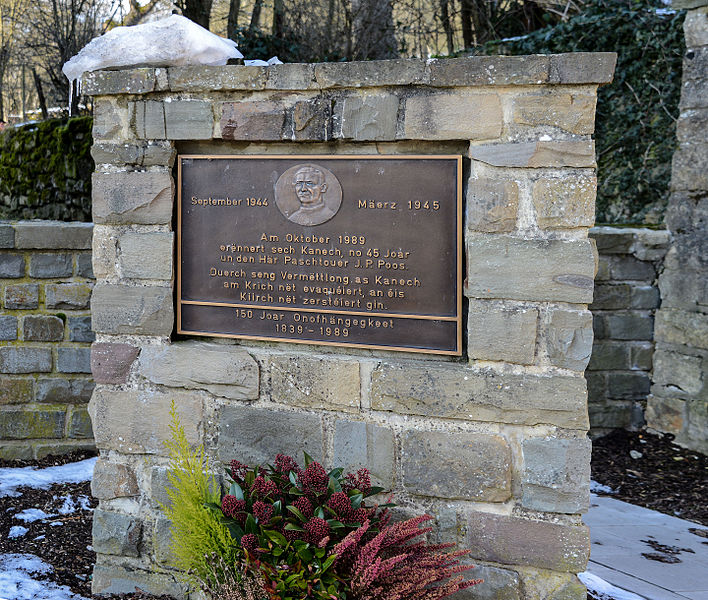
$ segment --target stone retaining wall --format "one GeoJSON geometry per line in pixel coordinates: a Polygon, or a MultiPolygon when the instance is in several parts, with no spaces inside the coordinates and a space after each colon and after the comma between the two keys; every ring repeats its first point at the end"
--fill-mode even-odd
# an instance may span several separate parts
{"type": "Polygon", "coordinates": [[[638,428],[644,424],[644,412],[650,387],[653,355],[654,313],[661,303],[657,280],[669,242],[668,231],[633,228],[594,227],[589,234],[596,242],[600,260],[595,286],[593,302],[589,307],[593,314],[594,336],[592,355],[587,371],[590,424],[594,434],[601,434],[613,428],[638,428]]]}
{"type": "Polygon", "coordinates": [[[3,306],[0,315],[0,457],[7,459],[39,458],[49,454],[61,454],[76,449],[93,447],[91,424],[86,407],[94,387],[90,374],[90,344],[94,339],[89,308],[93,279],[91,260],[92,225],[88,223],[69,223],[45,221],[20,221],[16,222],[0,222],[0,298],[3,306]]]}
{"type": "Polygon", "coordinates": [[[592,348],[590,303],[598,257],[587,230],[594,220],[595,164],[592,137],[597,84],[610,82],[616,57],[607,53],[522,57],[487,57],[427,62],[416,60],[270,67],[195,67],[98,72],[85,76],[84,91],[95,98],[94,269],[98,281],[91,302],[96,339],[91,355],[96,387],[89,407],[100,456],[92,487],[101,504],[95,514],[93,547],[98,552],[92,587],[96,593],[129,592],[137,586],[155,593],[187,594],[173,573],[167,522],[157,506],[165,499],[167,415],[173,400],[191,441],[203,442],[215,461],[271,459],[277,451],[300,455],[304,449],[327,465],[369,466],[377,480],[393,490],[403,511],[435,514],[441,537],[471,549],[477,575],[487,581],[467,598],[585,600],[585,590],[574,574],[585,569],[590,539],[580,516],[588,506],[590,449],[584,372],[592,348]],[[464,162],[467,345],[462,360],[431,355],[228,340],[193,340],[174,337],[173,285],[174,161],[177,154],[463,154],[464,162]]]}

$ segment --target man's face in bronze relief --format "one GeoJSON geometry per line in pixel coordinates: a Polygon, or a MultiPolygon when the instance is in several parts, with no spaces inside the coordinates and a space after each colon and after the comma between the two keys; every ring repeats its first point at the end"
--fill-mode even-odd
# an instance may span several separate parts
{"type": "Polygon", "coordinates": [[[324,197],[327,187],[323,173],[318,169],[311,167],[304,167],[296,172],[294,180],[294,185],[296,193],[302,207],[313,208],[324,203],[324,197]]]}

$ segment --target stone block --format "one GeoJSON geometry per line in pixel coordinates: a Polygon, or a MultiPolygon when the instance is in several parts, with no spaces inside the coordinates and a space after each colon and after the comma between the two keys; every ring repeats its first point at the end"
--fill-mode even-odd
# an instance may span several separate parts
{"type": "Polygon", "coordinates": [[[57,349],[57,371],[60,373],[91,373],[91,368],[90,357],[91,349],[87,347],[61,347],[57,349]]]}
{"type": "Polygon", "coordinates": [[[358,361],[349,361],[339,360],[333,355],[323,358],[309,358],[304,356],[276,355],[270,358],[269,365],[271,380],[271,401],[312,409],[323,409],[351,411],[358,411],[360,404],[360,374],[358,361]]]}
{"type": "Polygon", "coordinates": [[[174,234],[169,232],[152,232],[148,233],[126,233],[118,238],[118,257],[121,275],[125,278],[171,280],[173,272],[173,240],[174,234]]]}
{"type": "Polygon", "coordinates": [[[33,443],[35,459],[41,459],[50,456],[59,456],[68,454],[72,452],[89,452],[96,453],[96,446],[89,440],[64,440],[62,441],[40,442],[33,443]]]}
{"type": "Polygon", "coordinates": [[[14,407],[3,410],[0,422],[0,439],[9,440],[45,439],[47,438],[58,439],[63,437],[66,412],[62,407],[35,408],[14,407]]]}
{"type": "Polygon", "coordinates": [[[584,371],[591,357],[593,346],[592,314],[588,311],[571,311],[560,309],[550,310],[550,320],[546,336],[546,348],[551,364],[558,367],[579,371],[584,371]]]}
{"type": "Polygon", "coordinates": [[[111,226],[97,225],[94,232],[92,255],[92,265],[95,277],[98,279],[110,279],[118,277],[117,268],[118,257],[117,256],[118,232],[111,226]]]}
{"type": "Polygon", "coordinates": [[[317,89],[315,78],[315,65],[311,64],[295,63],[296,64],[278,65],[273,65],[265,69],[267,77],[265,88],[271,90],[298,90],[317,89]]]}
{"type": "Polygon", "coordinates": [[[639,342],[631,344],[630,353],[630,368],[634,370],[642,370],[651,371],[653,364],[654,346],[652,342],[639,342]]]}
{"type": "Polygon", "coordinates": [[[587,382],[588,392],[588,398],[590,403],[604,402],[606,398],[607,384],[607,378],[606,373],[600,372],[586,372],[585,377],[587,382]]]}
{"type": "Polygon", "coordinates": [[[167,490],[172,490],[169,480],[169,472],[167,468],[163,466],[155,466],[150,469],[149,476],[149,494],[152,501],[157,505],[166,507],[171,506],[171,501],[167,490]]]}
{"type": "Polygon", "coordinates": [[[91,369],[94,379],[97,383],[110,384],[119,384],[126,383],[129,372],[133,363],[140,353],[140,349],[129,344],[107,343],[94,343],[91,348],[91,369]]]}
{"type": "Polygon", "coordinates": [[[318,461],[323,459],[323,428],[321,417],[313,414],[278,411],[268,409],[225,405],[219,409],[216,421],[219,425],[217,448],[218,458],[223,464],[235,459],[250,465],[255,465],[273,461],[278,452],[294,457],[298,462],[302,462],[302,452],[306,452],[318,461]]]}
{"type": "Polygon", "coordinates": [[[484,301],[470,300],[468,322],[468,354],[471,359],[502,361],[520,364],[534,364],[538,315],[538,309],[484,301]]]}
{"type": "Polygon", "coordinates": [[[166,595],[177,600],[184,600],[188,597],[187,586],[179,581],[176,575],[165,573],[157,573],[152,571],[129,568],[113,564],[99,564],[95,566],[93,571],[92,590],[94,595],[126,594],[130,595],[135,593],[136,588],[146,593],[157,596],[166,595]]]}
{"type": "Polygon", "coordinates": [[[68,427],[68,438],[81,438],[92,439],[93,435],[91,421],[88,412],[85,408],[73,408],[69,416],[68,427]]]}
{"type": "Polygon", "coordinates": [[[119,94],[145,94],[156,90],[156,70],[152,68],[132,68],[120,70],[103,70],[84,73],[82,90],[84,94],[92,96],[99,96],[119,94]]]}
{"type": "Polygon", "coordinates": [[[152,533],[152,543],[155,559],[158,564],[169,566],[176,566],[176,559],[171,547],[173,539],[170,520],[165,518],[157,518],[153,524],[152,533]]]}
{"type": "Polygon", "coordinates": [[[633,313],[627,313],[611,314],[604,315],[606,337],[619,340],[652,340],[654,333],[654,319],[649,315],[645,315],[633,313]]]}
{"type": "Polygon", "coordinates": [[[500,374],[488,369],[474,369],[455,364],[439,365],[416,361],[401,361],[397,363],[384,362],[372,373],[371,401],[373,409],[430,417],[507,423],[521,425],[551,424],[570,429],[587,429],[585,380],[581,377],[500,374]]]}
{"type": "Polygon", "coordinates": [[[54,278],[71,277],[73,273],[73,255],[69,254],[31,254],[29,264],[29,276],[37,278],[54,278]]]}
{"type": "Polygon", "coordinates": [[[647,400],[647,406],[645,416],[648,427],[665,433],[671,433],[675,435],[682,433],[687,420],[687,412],[686,401],[682,399],[670,397],[662,397],[650,395],[647,400]]]}
{"type": "Polygon", "coordinates": [[[133,287],[124,285],[104,284],[96,284],[92,297],[91,305],[92,311],[92,327],[95,332],[118,334],[171,335],[173,324],[172,289],[163,287],[133,287]]]}
{"type": "Polygon", "coordinates": [[[600,255],[598,261],[598,270],[595,278],[596,284],[600,281],[608,281],[610,278],[609,268],[609,264],[606,256],[600,255]]]}
{"type": "Polygon", "coordinates": [[[231,102],[223,103],[220,124],[221,137],[226,140],[253,141],[277,141],[282,139],[285,119],[285,111],[282,104],[272,101],[244,101],[235,103],[231,102]]]}
{"type": "Polygon", "coordinates": [[[405,107],[404,138],[423,140],[470,140],[495,139],[501,135],[503,119],[501,103],[498,94],[477,94],[471,95],[451,94],[441,95],[432,96],[415,96],[407,98],[405,107]]]}
{"type": "Polygon", "coordinates": [[[515,123],[532,126],[547,126],[556,127],[573,134],[586,135],[593,134],[594,128],[596,98],[595,94],[562,94],[555,90],[550,93],[544,93],[522,94],[514,98],[512,104],[512,118],[515,123]]]}
{"type": "Polygon", "coordinates": [[[134,516],[98,509],[94,509],[92,534],[93,538],[92,545],[96,553],[123,556],[130,556],[135,557],[139,556],[139,546],[142,535],[142,522],[134,516]]]}
{"type": "Polygon", "coordinates": [[[403,434],[402,451],[403,485],[409,493],[451,499],[462,499],[486,502],[504,502],[511,497],[511,478],[512,456],[508,442],[502,436],[473,433],[455,433],[435,431],[408,431],[403,434]]]}
{"type": "Polygon", "coordinates": [[[140,139],[163,139],[167,138],[165,124],[165,106],[162,101],[148,101],[130,103],[132,113],[134,117],[136,136],[140,139]]]}
{"type": "Polygon", "coordinates": [[[22,318],[22,325],[23,339],[26,341],[59,341],[63,340],[64,334],[64,321],[58,317],[47,315],[29,315],[22,318]]]}
{"type": "Polygon", "coordinates": [[[502,181],[485,178],[470,179],[467,190],[467,213],[466,218],[467,226],[470,230],[488,233],[495,233],[510,232],[515,230],[518,211],[519,188],[517,182],[509,181],[502,181]]]}
{"type": "Polygon", "coordinates": [[[92,265],[92,257],[91,253],[79,253],[76,258],[76,276],[83,277],[89,279],[94,279],[94,275],[92,265]]]}
{"type": "Polygon", "coordinates": [[[476,512],[469,514],[467,534],[467,546],[471,552],[469,557],[504,564],[530,566],[550,570],[576,573],[584,571],[589,557],[590,547],[589,532],[587,526],[575,526],[543,521],[536,521],[519,517],[476,512]]]}
{"type": "Polygon", "coordinates": [[[123,497],[131,497],[139,495],[139,491],[136,474],[131,466],[110,461],[102,456],[97,460],[91,482],[91,492],[94,497],[100,500],[108,500],[123,497]]]}
{"type": "Polygon", "coordinates": [[[331,120],[332,104],[330,100],[326,98],[315,98],[315,99],[296,102],[290,113],[291,131],[284,136],[294,141],[325,141],[329,140],[331,136],[330,125],[331,120]]]}
{"type": "Polygon", "coordinates": [[[679,310],[662,310],[656,312],[656,324],[655,339],[666,343],[686,345],[705,350],[708,350],[708,315],[692,312],[686,312],[679,310]]]}
{"type": "MultiPolygon", "coordinates": [[[[235,65],[213,67],[195,66],[173,67],[169,69],[170,91],[251,91],[264,89],[271,67],[267,69],[262,67],[250,67],[235,65]]],[[[297,67],[301,65],[283,65],[289,67],[297,67]]]]}
{"type": "Polygon", "coordinates": [[[591,443],[587,438],[562,439],[550,437],[526,439],[522,443],[524,462],[524,468],[522,484],[522,506],[531,510],[558,513],[585,513],[589,506],[590,465],[591,443]]]}
{"type": "Polygon", "coordinates": [[[0,224],[0,249],[7,249],[14,248],[14,242],[15,232],[14,227],[10,224],[0,224]]]}
{"type": "Polygon", "coordinates": [[[21,442],[19,443],[4,443],[0,444],[0,459],[11,461],[22,460],[33,460],[34,458],[33,448],[25,443],[21,442]]]}
{"type": "Polygon", "coordinates": [[[632,289],[630,285],[625,283],[607,283],[605,284],[596,284],[594,290],[593,302],[590,306],[591,310],[608,310],[626,309],[630,308],[631,297],[632,289]]]}
{"type": "Polygon", "coordinates": [[[708,45],[708,8],[705,6],[696,10],[687,11],[684,23],[684,28],[685,43],[687,48],[703,46],[708,45]]]}
{"type": "Polygon", "coordinates": [[[585,84],[589,83],[606,84],[612,82],[617,59],[617,54],[613,52],[574,52],[554,55],[550,56],[550,82],[564,84],[585,84]]]}
{"type": "Polygon", "coordinates": [[[652,380],[655,385],[666,389],[666,394],[674,397],[688,399],[692,396],[698,396],[704,387],[704,375],[705,371],[704,360],[697,356],[692,356],[659,348],[654,352],[653,361],[654,370],[652,380]]]}
{"type": "Polygon", "coordinates": [[[166,224],[171,222],[174,191],[174,183],[170,173],[159,171],[138,172],[94,173],[92,179],[93,217],[94,223],[121,224],[166,224]]]}
{"type": "Polygon", "coordinates": [[[467,249],[468,258],[466,296],[473,298],[505,298],[517,300],[544,301],[561,301],[575,303],[588,303],[592,301],[595,255],[591,241],[530,240],[508,237],[495,237],[478,235],[468,240],[467,249]]]}
{"type": "Polygon", "coordinates": [[[4,308],[9,309],[34,309],[38,308],[39,302],[39,284],[18,284],[16,285],[9,285],[5,287],[4,294],[4,308]]]}
{"type": "Polygon", "coordinates": [[[213,116],[211,103],[203,100],[174,100],[164,104],[166,138],[174,140],[186,140],[211,139],[213,130],[213,116]]]}
{"type": "Polygon", "coordinates": [[[10,346],[2,346],[0,349],[0,373],[18,374],[23,373],[50,372],[52,369],[52,360],[51,349],[38,347],[10,346]]]}
{"type": "Polygon", "coordinates": [[[130,135],[130,117],[126,106],[121,105],[114,99],[104,97],[102,98],[94,98],[94,105],[93,136],[95,142],[105,141],[120,142],[124,141],[130,135]]]}
{"type": "Polygon", "coordinates": [[[45,303],[47,308],[76,310],[74,309],[85,309],[89,308],[92,293],[93,283],[60,283],[58,284],[49,284],[45,286],[45,303]]]}
{"type": "Polygon", "coordinates": [[[692,313],[701,312],[700,307],[708,304],[708,279],[698,270],[679,269],[675,270],[667,268],[669,264],[665,263],[665,269],[659,279],[659,286],[662,309],[678,309],[692,313]]]}
{"type": "Polygon", "coordinates": [[[315,75],[317,86],[322,89],[333,88],[355,88],[376,87],[423,84],[428,82],[429,78],[426,72],[426,66],[424,61],[417,59],[397,59],[393,60],[337,62],[315,64],[315,75]]]}
{"type": "Polygon", "coordinates": [[[538,142],[526,142],[471,146],[469,150],[469,158],[497,167],[513,167],[528,168],[551,167],[596,167],[594,141],[540,141],[538,142]]]}
{"type": "Polygon", "coordinates": [[[17,339],[18,329],[18,318],[10,315],[0,315],[0,341],[12,341],[17,339]]]}
{"type": "Polygon", "coordinates": [[[602,341],[596,340],[593,345],[592,351],[592,355],[587,368],[592,371],[607,370],[627,370],[631,368],[630,355],[630,347],[627,342],[609,341],[602,341]]]}
{"type": "Polygon", "coordinates": [[[632,308],[649,310],[658,308],[661,302],[661,300],[658,288],[650,285],[645,286],[632,286],[631,290],[630,307],[632,308]]]}
{"type": "Polygon", "coordinates": [[[68,316],[67,326],[69,333],[69,340],[73,342],[93,342],[95,338],[95,335],[91,329],[91,318],[89,314],[85,316],[68,316]]]}
{"type": "Polygon", "coordinates": [[[538,225],[543,229],[589,227],[593,225],[595,218],[595,199],[597,184],[597,177],[580,175],[578,176],[567,176],[563,179],[549,178],[541,178],[532,185],[532,196],[538,225]]]}
{"type": "Polygon", "coordinates": [[[450,596],[450,600],[522,600],[519,575],[513,571],[485,565],[475,565],[474,569],[463,574],[465,579],[482,579],[484,582],[450,596]]]}
{"type": "Polygon", "coordinates": [[[173,168],[176,157],[176,150],[173,143],[169,142],[155,142],[150,140],[144,148],[142,159],[142,166],[148,167],[153,166],[164,166],[173,168]]]}
{"type": "Polygon", "coordinates": [[[632,256],[613,256],[609,258],[609,265],[611,276],[614,280],[637,281],[645,281],[652,282],[656,276],[656,272],[655,268],[651,262],[640,260],[632,256]]]}
{"type": "Polygon", "coordinates": [[[358,141],[394,141],[396,136],[397,120],[399,101],[398,97],[391,94],[352,96],[345,97],[341,104],[341,114],[339,115],[342,138],[358,141]]]}
{"type": "Polygon", "coordinates": [[[590,237],[594,239],[596,243],[598,252],[602,255],[611,254],[631,254],[636,241],[636,233],[632,230],[611,228],[609,227],[595,227],[589,231],[590,237]]]}
{"type": "Polygon", "coordinates": [[[16,247],[26,249],[90,249],[93,229],[93,223],[69,223],[54,221],[20,221],[15,224],[16,234],[16,247]]]}
{"type": "Polygon", "coordinates": [[[705,94],[704,84],[701,80],[693,79],[686,79],[682,81],[681,92],[681,98],[679,104],[679,108],[682,112],[685,110],[691,109],[708,108],[708,101],[705,94]]]}
{"type": "Polygon", "coordinates": [[[51,403],[87,403],[90,399],[95,384],[92,380],[85,378],[68,379],[62,378],[44,378],[40,377],[37,382],[36,387],[36,398],[37,402],[51,403]]]}
{"type": "Polygon", "coordinates": [[[101,449],[116,450],[125,454],[165,454],[164,442],[171,437],[169,429],[170,417],[170,407],[173,400],[181,423],[184,427],[186,436],[191,445],[201,442],[200,433],[203,417],[202,397],[194,392],[174,391],[167,392],[142,390],[124,391],[112,391],[98,386],[93,394],[89,406],[96,444],[101,449]]]}
{"type": "Polygon", "coordinates": [[[22,278],[25,274],[25,259],[24,255],[15,253],[4,253],[0,253],[0,278],[5,279],[22,278]]]}
{"type": "Polygon", "coordinates": [[[609,372],[607,376],[608,386],[608,397],[615,399],[631,399],[642,400],[646,398],[649,393],[651,382],[648,374],[644,372],[617,372],[609,372]]]}
{"type": "Polygon", "coordinates": [[[704,143],[681,143],[673,156],[672,165],[671,188],[677,190],[683,190],[698,191],[708,189],[708,174],[704,167],[708,162],[708,144],[704,143]]]}
{"type": "Polygon", "coordinates": [[[547,82],[549,78],[549,57],[541,55],[531,56],[475,56],[466,58],[429,60],[430,76],[430,85],[438,87],[461,87],[483,85],[511,85],[538,84],[547,82]]]}
{"type": "Polygon", "coordinates": [[[370,423],[342,420],[338,419],[335,423],[334,438],[334,452],[333,463],[335,467],[342,467],[347,472],[355,472],[362,467],[370,470],[374,484],[390,490],[394,485],[395,475],[395,444],[394,435],[391,429],[370,423]]]}
{"type": "Polygon", "coordinates": [[[587,600],[588,596],[587,590],[574,574],[532,569],[525,569],[520,572],[525,598],[531,599],[556,600],[587,600]]]}
{"type": "Polygon", "coordinates": [[[147,346],[142,349],[139,361],[140,374],[152,382],[175,388],[182,388],[208,391],[213,394],[234,400],[252,400],[258,398],[259,388],[259,376],[258,365],[248,352],[238,347],[202,342],[182,342],[166,346],[147,346]]]}
{"type": "Polygon", "coordinates": [[[34,379],[29,379],[6,377],[0,377],[0,405],[11,404],[24,404],[34,401],[34,379]]]}
{"type": "MultiPolygon", "coordinates": [[[[109,164],[122,166],[127,164],[134,165],[141,165],[144,151],[142,146],[137,144],[120,144],[96,142],[91,148],[91,155],[96,165],[102,165],[109,164]]],[[[135,113],[136,120],[144,118],[144,112],[135,113]]],[[[139,131],[143,126],[142,121],[139,128],[139,131]]]]}

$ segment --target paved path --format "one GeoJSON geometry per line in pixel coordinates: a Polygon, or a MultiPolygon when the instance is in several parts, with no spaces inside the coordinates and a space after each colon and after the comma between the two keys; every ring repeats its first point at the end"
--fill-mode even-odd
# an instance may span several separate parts
{"type": "Polygon", "coordinates": [[[649,600],[708,600],[708,538],[692,533],[690,528],[708,535],[708,527],[633,505],[608,497],[592,495],[590,509],[583,520],[591,529],[591,556],[587,571],[618,587],[635,593],[649,600]]]}

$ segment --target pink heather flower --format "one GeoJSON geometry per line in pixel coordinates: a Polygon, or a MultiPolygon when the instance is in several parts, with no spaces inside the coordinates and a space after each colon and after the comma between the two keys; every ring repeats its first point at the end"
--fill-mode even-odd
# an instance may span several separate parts
{"type": "Polygon", "coordinates": [[[241,539],[241,545],[244,550],[251,554],[255,552],[258,547],[259,542],[258,537],[254,534],[245,534],[241,539]]]}
{"type": "Polygon", "coordinates": [[[329,525],[326,520],[316,517],[314,517],[304,524],[304,528],[307,533],[307,538],[311,543],[318,544],[321,540],[329,535],[329,525]]]}
{"type": "Polygon", "coordinates": [[[267,523],[272,518],[273,514],[273,507],[261,501],[256,501],[252,507],[253,515],[257,518],[260,523],[267,523]]]}
{"type": "Polygon", "coordinates": [[[231,476],[233,480],[239,482],[243,482],[246,474],[248,470],[248,466],[236,460],[232,460],[230,464],[231,470],[231,476]]]}
{"type": "Polygon", "coordinates": [[[292,504],[296,508],[302,513],[305,518],[309,519],[313,516],[314,510],[312,504],[308,498],[302,496],[292,504]]]}
{"type": "Polygon", "coordinates": [[[222,511],[226,516],[231,517],[235,517],[237,513],[244,510],[246,505],[245,501],[239,500],[233,495],[225,495],[222,500],[221,507],[222,511]]]}
{"type": "Polygon", "coordinates": [[[290,471],[294,471],[297,473],[301,470],[295,460],[291,457],[283,454],[277,454],[275,460],[275,470],[282,474],[287,475],[290,471]]]}
{"type": "Polygon", "coordinates": [[[261,497],[265,498],[272,495],[276,495],[279,491],[276,483],[270,480],[266,480],[262,475],[259,475],[254,481],[252,488],[252,492],[257,492],[261,497]]]}
{"type": "Polygon", "coordinates": [[[316,495],[322,494],[326,492],[329,484],[329,478],[323,466],[317,462],[311,462],[305,470],[298,475],[303,489],[306,493],[310,493],[316,495]]]}
{"type": "Polygon", "coordinates": [[[345,492],[335,492],[327,502],[327,506],[332,509],[341,520],[348,520],[349,516],[352,511],[351,501],[345,492]]]}

